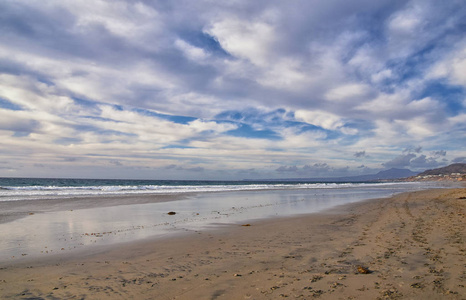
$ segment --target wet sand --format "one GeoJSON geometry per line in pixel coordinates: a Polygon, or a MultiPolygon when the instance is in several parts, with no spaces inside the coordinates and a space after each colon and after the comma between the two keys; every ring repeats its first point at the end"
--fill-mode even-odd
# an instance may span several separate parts
{"type": "Polygon", "coordinates": [[[140,204],[163,202],[175,201],[184,197],[188,197],[191,195],[187,193],[182,196],[180,195],[157,195],[153,196],[141,195],[137,195],[129,197],[125,196],[99,196],[99,201],[96,201],[96,197],[63,198],[63,197],[48,198],[40,200],[4,201],[0,201],[0,224],[3,223],[10,222],[17,219],[26,217],[31,214],[59,211],[95,208],[100,207],[109,207],[125,205],[140,204]]]}
{"type": "Polygon", "coordinates": [[[71,256],[57,256],[2,266],[0,270],[0,298],[6,299],[284,299],[466,299],[466,198],[466,189],[441,189],[400,194],[392,198],[368,201],[339,207],[322,213],[290,218],[270,219],[239,225],[229,225],[217,230],[199,231],[165,239],[148,240],[103,248],[90,254],[81,253],[71,256]]]}

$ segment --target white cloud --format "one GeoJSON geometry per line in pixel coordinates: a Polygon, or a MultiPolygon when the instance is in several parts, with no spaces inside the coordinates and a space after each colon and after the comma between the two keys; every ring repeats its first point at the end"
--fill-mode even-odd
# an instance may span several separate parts
{"type": "Polygon", "coordinates": [[[323,111],[315,110],[316,111],[296,110],[295,115],[296,119],[310,124],[324,128],[324,129],[335,130],[343,126],[344,122],[341,117],[331,113],[323,111]]]}
{"type": "Polygon", "coordinates": [[[263,74],[258,76],[256,80],[260,84],[265,86],[269,88],[278,89],[290,90],[292,91],[301,90],[307,87],[312,83],[312,79],[309,75],[303,68],[300,61],[292,58],[283,58],[272,63],[265,69],[263,74]]]}
{"type": "MultiPolygon", "coordinates": [[[[7,58],[18,63],[25,62],[30,72],[34,72],[37,74],[45,73],[54,83],[54,87],[46,87],[46,84],[40,83],[36,80],[26,80],[26,82],[35,81],[32,85],[42,86],[42,88],[53,89],[61,93],[69,93],[97,101],[112,103],[121,103],[130,102],[136,92],[133,86],[151,86],[151,88],[159,88],[170,89],[175,87],[173,81],[177,82],[167,74],[162,73],[157,71],[157,66],[147,61],[141,60],[137,63],[126,66],[116,65],[97,64],[91,61],[82,59],[70,60],[62,58],[51,58],[28,53],[25,49],[19,50],[0,46],[0,57],[7,58]]],[[[15,81],[20,82],[26,77],[22,76],[4,75],[9,77],[8,81],[15,81]]]]}
{"type": "Polygon", "coordinates": [[[33,110],[41,109],[49,111],[59,111],[66,113],[72,104],[69,98],[56,95],[56,89],[27,76],[16,76],[5,74],[0,74],[0,97],[4,98],[17,105],[26,109],[33,110]]]}
{"type": "Polygon", "coordinates": [[[452,126],[460,125],[462,125],[466,124],[466,113],[462,113],[448,119],[452,126]]]}
{"type": "Polygon", "coordinates": [[[410,6],[405,10],[401,11],[393,16],[390,20],[388,26],[390,31],[391,31],[395,34],[411,36],[416,33],[423,24],[422,13],[422,8],[417,5],[410,6]]]}
{"type": "Polygon", "coordinates": [[[259,66],[264,66],[270,63],[270,55],[269,57],[270,48],[275,40],[274,28],[265,22],[261,21],[253,22],[235,17],[233,17],[213,22],[205,31],[212,36],[216,38],[222,47],[224,49],[234,56],[243,59],[247,59],[252,63],[259,66]]]}
{"type": "Polygon", "coordinates": [[[219,123],[211,121],[205,121],[197,119],[197,120],[193,121],[189,123],[189,127],[193,129],[198,132],[208,131],[212,131],[218,133],[224,132],[236,129],[239,127],[237,125],[228,123],[219,123]]]}
{"type": "Polygon", "coordinates": [[[421,117],[416,117],[418,118],[413,118],[409,120],[396,120],[395,123],[401,125],[404,131],[414,140],[421,140],[424,138],[432,136],[435,132],[435,127],[430,125],[430,124],[425,118],[421,117]]]}
{"type": "MultiPolygon", "coordinates": [[[[167,3],[132,1],[29,1],[1,2],[0,9],[5,12],[0,24],[5,29],[0,37],[0,135],[3,141],[0,159],[21,163],[21,155],[27,156],[26,164],[32,166],[39,161],[54,161],[54,167],[97,165],[103,167],[160,167],[185,161],[183,168],[239,169],[274,170],[280,165],[313,165],[321,160],[341,169],[354,160],[353,153],[365,149],[372,155],[363,163],[373,169],[390,155],[412,142],[432,147],[450,145],[453,149],[464,132],[466,99],[452,100],[429,92],[429,84],[438,80],[445,85],[466,86],[466,49],[461,27],[465,12],[461,1],[412,0],[405,2],[356,0],[352,2],[312,2],[299,0],[293,5],[276,1],[178,1],[167,3]],[[227,122],[215,119],[230,111],[251,112],[240,120],[232,118],[227,122]],[[228,132],[241,126],[252,131],[249,137],[230,136],[228,132]],[[172,121],[177,116],[187,116],[183,124],[172,121]],[[300,121],[323,128],[312,131],[300,121]],[[70,154],[81,159],[64,161],[70,154]]],[[[462,158],[466,155],[459,150],[448,152],[462,158]]],[[[429,163],[427,157],[418,159],[417,163],[429,163]]]]}
{"type": "Polygon", "coordinates": [[[140,2],[131,4],[126,1],[114,1],[110,2],[99,0],[85,1],[56,1],[56,4],[72,12],[78,17],[76,21],[76,30],[81,30],[85,32],[93,29],[88,28],[100,23],[102,25],[113,34],[135,41],[149,32],[157,31],[161,33],[163,29],[163,23],[161,22],[161,17],[157,11],[151,7],[140,2]]]}
{"type": "Polygon", "coordinates": [[[442,60],[435,64],[430,70],[428,74],[428,78],[447,78],[451,84],[456,85],[460,85],[466,88],[466,37],[461,44],[462,47],[456,51],[455,51],[442,60]]]}
{"type": "Polygon", "coordinates": [[[26,135],[38,129],[37,127],[37,123],[30,119],[30,114],[22,112],[12,112],[8,110],[0,109],[0,130],[8,131],[13,132],[24,132],[26,135]]]}
{"type": "Polygon", "coordinates": [[[407,109],[420,112],[427,112],[438,109],[440,107],[439,106],[438,102],[429,97],[427,97],[422,99],[409,102],[406,107],[407,109]]]}
{"type": "Polygon", "coordinates": [[[371,80],[375,83],[382,83],[384,80],[391,79],[394,77],[393,71],[389,69],[385,69],[371,75],[371,80]]]}
{"type": "Polygon", "coordinates": [[[186,42],[178,38],[175,42],[175,46],[184,53],[185,56],[191,60],[199,62],[205,59],[209,56],[203,49],[193,46],[186,42]]]}
{"type": "MultiPolygon", "coordinates": [[[[383,72],[385,65],[386,60],[384,58],[385,54],[383,50],[378,49],[378,47],[374,45],[367,45],[359,47],[356,52],[347,63],[347,67],[353,68],[362,74],[366,76],[373,76],[378,73],[383,72]]],[[[343,48],[340,52],[345,53],[347,49],[343,48]]],[[[386,76],[386,73],[382,74],[386,76]]]]}
{"type": "Polygon", "coordinates": [[[368,94],[369,90],[368,86],[361,84],[347,84],[332,89],[327,92],[325,96],[328,100],[333,101],[338,101],[336,102],[348,100],[365,98],[368,94]]]}
{"type": "Polygon", "coordinates": [[[370,112],[371,119],[381,118],[390,120],[408,120],[413,118],[422,117],[427,119],[434,118],[436,122],[442,122],[444,116],[442,116],[442,106],[438,101],[428,97],[417,100],[412,100],[408,90],[400,90],[396,93],[391,94],[381,93],[374,99],[369,102],[357,106],[356,109],[363,111],[370,112]]]}
{"type": "Polygon", "coordinates": [[[427,23],[431,13],[429,10],[429,3],[418,4],[417,1],[412,1],[407,4],[405,9],[394,14],[389,20],[387,25],[388,45],[389,56],[393,58],[404,57],[409,55],[418,48],[423,46],[424,43],[432,36],[425,32],[427,23]]]}

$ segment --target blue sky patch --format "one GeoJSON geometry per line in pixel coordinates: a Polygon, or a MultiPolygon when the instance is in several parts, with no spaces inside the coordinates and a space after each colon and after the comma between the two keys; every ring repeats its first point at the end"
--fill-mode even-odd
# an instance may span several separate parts
{"type": "Polygon", "coordinates": [[[229,53],[224,50],[216,39],[210,35],[204,32],[198,31],[195,32],[191,31],[186,31],[180,34],[181,38],[189,43],[194,46],[205,50],[206,52],[215,54],[216,56],[225,57],[231,57],[229,53]]]}
{"type": "Polygon", "coordinates": [[[2,98],[0,98],[0,108],[2,108],[10,110],[18,111],[23,110],[22,107],[7,100],[2,98]]]}
{"type": "Polygon", "coordinates": [[[197,118],[187,116],[183,116],[171,115],[159,113],[153,111],[142,109],[135,109],[134,111],[140,114],[147,116],[155,117],[158,118],[173,122],[173,123],[182,124],[186,125],[187,124],[195,120],[197,120],[197,118]]]}
{"type": "Polygon", "coordinates": [[[65,137],[67,138],[60,138],[55,140],[54,143],[57,144],[63,145],[78,144],[82,141],[81,139],[77,138],[65,137]]]}
{"type": "Polygon", "coordinates": [[[451,115],[456,115],[466,110],[462,103],[466,97],[466,92],[464,88],[460,86],[455,86],[447,84],[443,81],[439,80],[437,81],[433,81],[427,84],[426,88],[419,94],[418,98],[421,99],[427,97],[431,97],[435,99],[439,100],[446,105],[447,112],[451,115]]]}
{"type": "Polygon", "coordinates": [[[99,103],[94,101],[81,98],[77,97],[71,97],[72,100],[78,105],[86,107],[96,107],[99,103]]]}
{"type": "Polygon", "coordinates": [[[29,136],[31,132],[23,131],[16,131],[15,133],[14,131],[13,137],[19,137],[17,138],[25,137],[29,136]]]}
{"type": "Polygon", "coordinates": [[[282,139],[279,134],[272,130],[255,130],[250,126],[246,124],[240,124],[238,128],[233,130],[227,131],[226,134],[229,135],[238,137],[251,138],[265,139],[274,140],[280,140],[282,139]]]}
{"type": "Polygon", "coordinates": [[[93,116],[84,116],[81,118],[90,119],[101,121],[108,122],[122,123],[122,122],[117,120],[106,118],[99,117],[93,116]]]}
{"type": "Polygon", "coordinates": [[[188,146],[182,145],[168,145],[161,148],[164,149],[194,149],[195,147],[188,146]]]}

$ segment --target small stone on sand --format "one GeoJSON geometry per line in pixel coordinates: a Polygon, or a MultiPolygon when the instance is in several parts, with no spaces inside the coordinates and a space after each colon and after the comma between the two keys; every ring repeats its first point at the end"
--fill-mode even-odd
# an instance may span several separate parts
{"type": "Polygon", "coordinates": [[[363,274],[369,274],[373,272],[371,271],[367,268],[360,266],[358,266],[357,269],[358,273],[363,274]]]}

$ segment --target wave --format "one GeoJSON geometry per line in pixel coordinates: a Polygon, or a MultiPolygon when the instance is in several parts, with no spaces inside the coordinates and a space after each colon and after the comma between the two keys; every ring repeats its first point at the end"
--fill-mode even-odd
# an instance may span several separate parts
{"type": "Polygon", "coordinates": [[[393,185],[393,183],[310,183],[288,184],[279,183],[281,184],[249,184],[227,185],[122,185],[88,186],[6,186],[0,187],[0,201],[13,200],[20,200],[26,197],[66,196],[70,197],[89,196],[114,195],[137,194],[176,194],[191,193],[214,192],[243,191],[290,189],[323,189],[346,188],[369,186],[386,186],[393,185]],[[13,197],[19,199],[9,199],[13,197]]]}

